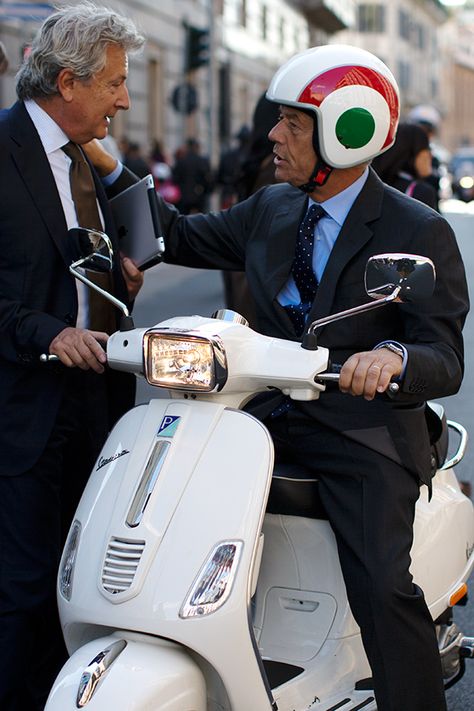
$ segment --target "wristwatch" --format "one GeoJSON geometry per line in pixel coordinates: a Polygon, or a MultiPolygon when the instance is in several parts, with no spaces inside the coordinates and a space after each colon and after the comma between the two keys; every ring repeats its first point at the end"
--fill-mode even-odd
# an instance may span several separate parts
{"type": "Polygon", "coordinates": [[[405,356],[405,352],[402,346],[394,342],[388,341],[377,345],[373,350],[379,350],[377,349],[385,348],[400,356],[403,360],[405,356]]]}

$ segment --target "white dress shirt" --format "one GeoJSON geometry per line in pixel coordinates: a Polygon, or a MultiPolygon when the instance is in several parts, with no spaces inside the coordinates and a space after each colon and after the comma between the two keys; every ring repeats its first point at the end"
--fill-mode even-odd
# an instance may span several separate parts
{"type": "MultiPolygon", "coordinates": [[[[26,100],[25,107],[37,131],[49,162],[58,191],[68,230],[79,226],[70,186],[69,171],[71,160],[61,148],[69,142],[69,138],[54,120],[33,100],[26,100]]],[[[88,287],[76,280],[78,295],[78,315],[76,325],[82,328],[88,328],[88,287]]],[[[98,205],[100,218],[103,224],[103,216],[98,205]]]]}

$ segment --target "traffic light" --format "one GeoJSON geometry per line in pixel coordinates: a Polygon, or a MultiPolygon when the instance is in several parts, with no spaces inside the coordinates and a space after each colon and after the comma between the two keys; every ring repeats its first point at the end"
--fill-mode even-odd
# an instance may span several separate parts
{"type": "Polygon", "coordinates": [[[186,70],[191,71],[209,63],[210,57],[210,44],[209,29],[201,29],[191,26],[187,26],[186,49],[186,70]]]}

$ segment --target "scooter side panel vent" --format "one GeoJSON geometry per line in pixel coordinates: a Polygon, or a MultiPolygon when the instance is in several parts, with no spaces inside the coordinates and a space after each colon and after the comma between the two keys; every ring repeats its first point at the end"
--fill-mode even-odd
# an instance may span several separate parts
{"type": "Polygon", "coordinates": [[[118,595],[127,591],[131,587],[145,547],[145,540],[134,540],[115,537],[111,537],[106,553],[102,573],[102,586],[107,593],[114,595],[118,595]]]}

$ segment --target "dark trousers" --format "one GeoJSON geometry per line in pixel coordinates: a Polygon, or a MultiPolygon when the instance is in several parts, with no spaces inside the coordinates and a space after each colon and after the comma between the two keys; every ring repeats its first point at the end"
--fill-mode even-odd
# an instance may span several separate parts
{"type": "Polygon", "coordinates": [[[415,477],[398,464],[322,425],[293,409],[285,415],[266,421],[275,443],[277,461],[295,461],[317,473],[321,499],[336,537],[341,565],[352,612],[361,629],[363,643],[372,671],[378,711],[445,711],[446,707],[437,641],[434,626],[421,589],[415,585],[409,572],[415,503],[419,495],[419,485],[415,477]]]}
{"type": "MultiPolygon", "coordinates": [[[[17,476],[0,477],[0,710],[5,711],[39,711],[44,708],[47,696],[56,676],[67,657],[58,617],[56,598],[56,576],[62,548],[76,507],[94,462],[107,433],[107,405],[104,379],[94,373],[73,370],[67,373],[67,384],[55,426],[45,449],[33,468],[17,476]]],[[[18,437],[28,437],[28,422],[24,430],[18,437]]]]}

